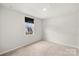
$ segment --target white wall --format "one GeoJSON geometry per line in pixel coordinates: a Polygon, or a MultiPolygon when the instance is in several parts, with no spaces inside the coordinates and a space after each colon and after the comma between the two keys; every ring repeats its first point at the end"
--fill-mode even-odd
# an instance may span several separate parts
{"type": "MultiPolygon", "coordinates": [[[[0,51],[4,52],[9,50],[14,49],[17,47],[18,47],[29,44],[36,41],[41,40],[42,33],[41,30],[42,32],[41,27],[41,20],[37,18],[33,17],[31,18],[34,18],[34,31],[33,35],[25,35],[24,30],[24,17],[27,16],[29,16],[24,14],[23,14],[19,12],[6,8],[2,7],[0,7],[0,51]]],[[[31,17],[30,15],[29,17],[31,17]]]]}
{"type": "Polygon", "coordinates": [[[53,17],[52,18],[43,20],[43,30],[44,28],[43,32],[44,30],[44,35],[43,39],[53,42],[57,43],[58,44],[62,44],[73,47],[77,47],[77,12],[72,12],[74,13],[67,13],[63,15],[59,16],[53,17]]]}
{"type": "MultiPolygon", "coordinates": [[[[0,52],[1,50],[1,40],[0,42],[0,52]]],[[[0,34],[0,41],[1,39],[1,33],[0,34]]],[[[1,26],[1,21],[0,23],[0,28],[1,26]]],[[[1,31],[1,27],[0,30],[1,31]]]]}
{"type": "Polygon", "coordinates": [[[78,49],[79,47],[79,8],[77,14],[78,18],[77,16],[78,20],[77,18],[78,25],[77,23],[78,27],[78,30],[77,28],[78,34],[78,38],[77,36],[78,40],[77,39],[78,49]]]}

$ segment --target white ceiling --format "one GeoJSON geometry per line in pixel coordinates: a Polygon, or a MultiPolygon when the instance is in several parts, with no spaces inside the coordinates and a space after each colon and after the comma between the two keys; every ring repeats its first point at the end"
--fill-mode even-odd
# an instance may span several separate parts
{"type": "Polygon", "coordinates": [[[3,6],[17,10],[30,15],[40,18],[49,18],[55,16],[61,15],[67,13],[73,12],[77,10],[78,6],[78,4],[75,4],[71,3],[73,4],[69,3],[71,4],[65,3],[61,4],[63,3],[59,4],[61,3],[3,3],[5,4],[0,4],[2,6],[3,6]]]}

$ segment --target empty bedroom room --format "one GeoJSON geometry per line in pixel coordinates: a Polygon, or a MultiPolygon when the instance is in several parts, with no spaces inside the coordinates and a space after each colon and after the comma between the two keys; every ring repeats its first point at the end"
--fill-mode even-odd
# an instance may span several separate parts
{"type": "Polygon", "coordinates": [[[78,56],[79,54],[79,23],[78,25],[79,19],[79,4],[77,3],[0,3],[0,55],[3,56],[78,56]]]}

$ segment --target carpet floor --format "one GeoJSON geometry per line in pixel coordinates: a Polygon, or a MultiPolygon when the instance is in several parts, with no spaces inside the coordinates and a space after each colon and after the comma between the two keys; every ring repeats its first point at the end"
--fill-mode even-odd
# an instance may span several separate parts
{"type": "MultiPolygon", "coordinates": [[[[73,56],[77,55],[77,52],[75,48],[65,46],[54,43],[53,43],[46,41],[42,41],[38,42],[28,46],[25,46],[21,48],[8,53],[4,54],[4,56],[73,56]]],[[[79,52],[79,51],[78,50],[78,52],[79,52]]]]}

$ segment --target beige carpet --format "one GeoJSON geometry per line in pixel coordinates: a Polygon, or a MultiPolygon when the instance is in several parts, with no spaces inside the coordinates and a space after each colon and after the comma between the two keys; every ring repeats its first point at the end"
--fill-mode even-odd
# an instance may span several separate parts
{"type": "Polygon", "coordinates": [[[38,42],[34,44],[27,46],[21,48],[9,53],[3,55],[10,56],[75,56],[76,54],[76,49],[74,48],[61,45],[53,43],[46,41],[42,41],[38,42]]]}

